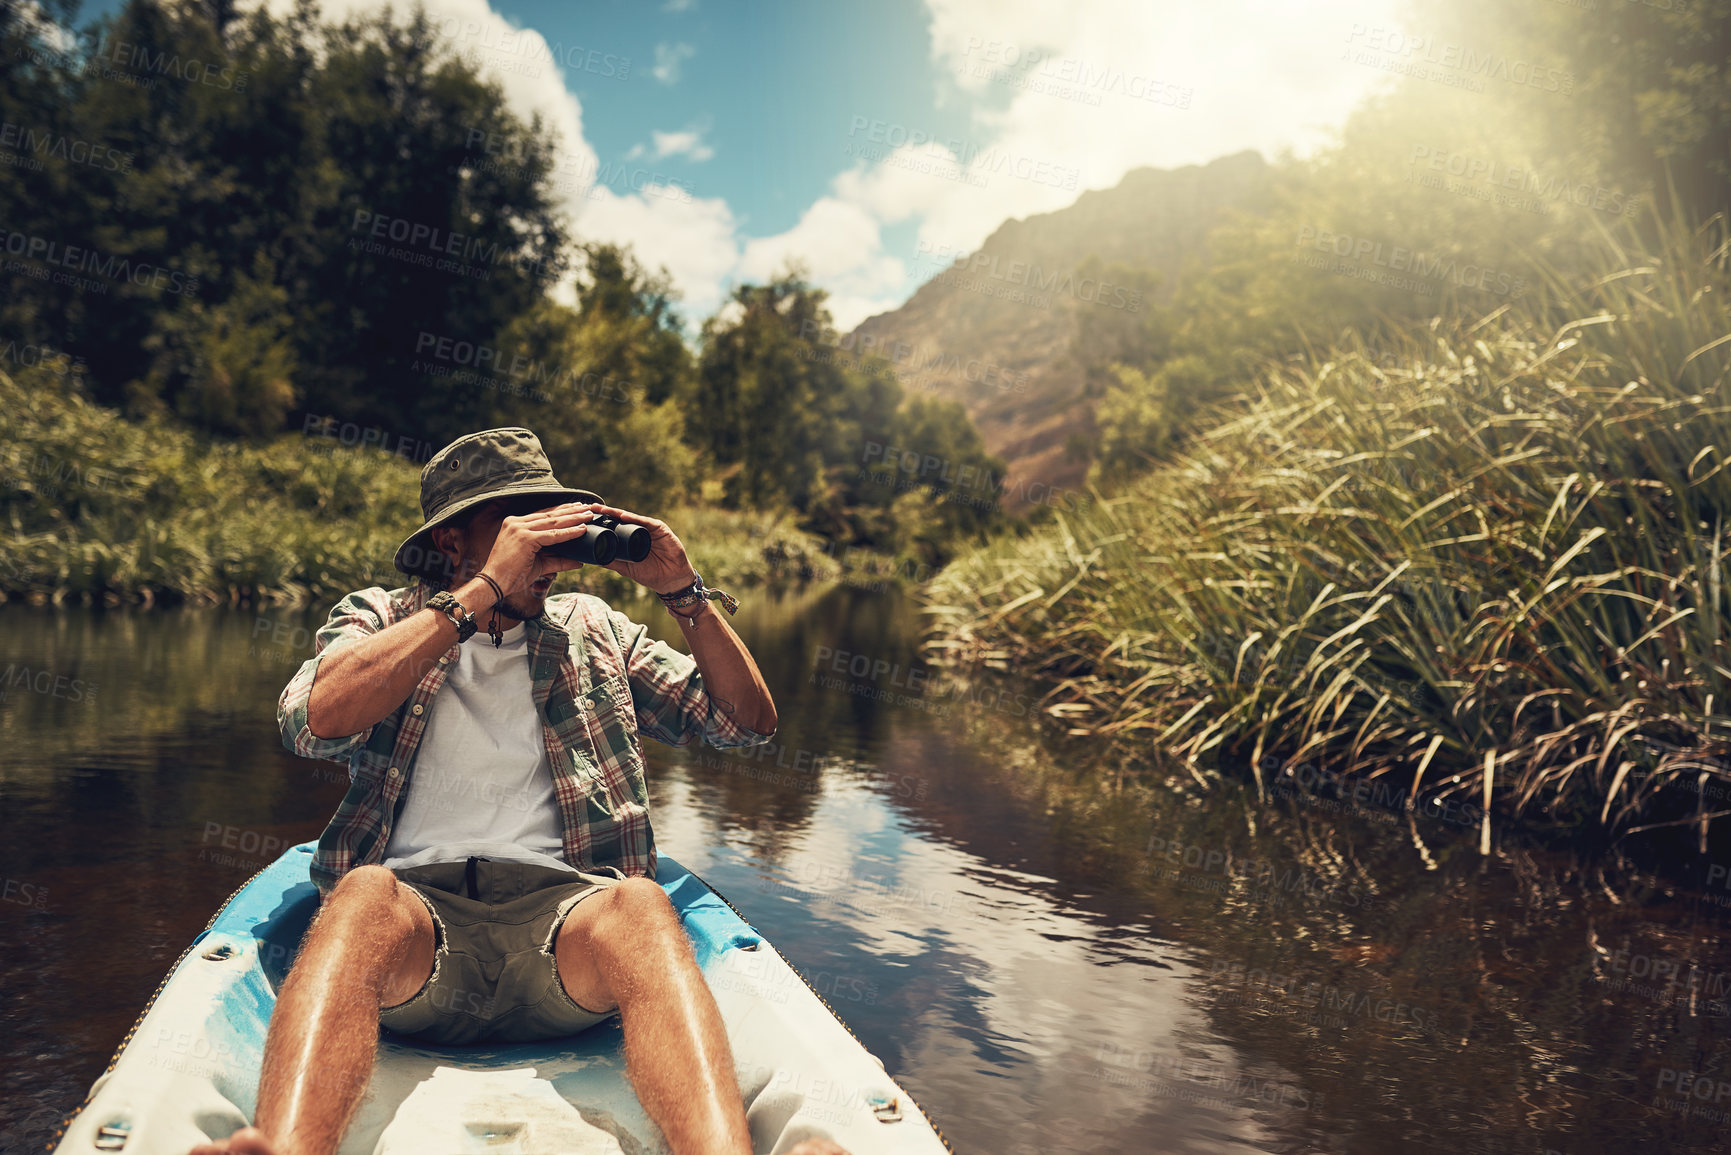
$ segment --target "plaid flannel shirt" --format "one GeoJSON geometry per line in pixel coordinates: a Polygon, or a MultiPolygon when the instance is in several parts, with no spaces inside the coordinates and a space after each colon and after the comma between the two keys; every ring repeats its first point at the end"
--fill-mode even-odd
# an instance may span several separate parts
{"type": "MultiPolygon", "coordinates": [[[[548,597],[543,617],[525,622],[533,697],[552,767],[566,862],[584,871],[612,865],[628,876],[656,877],[656,855],[648,808],[640,733],[679,747],[699,736],[716,748],[750,746],[773,737],[747,728],[712,705],[693,658],[647,636],[647,629],[592,595],[571,592],[548,597]]],[[[383,629],[423,609],[433,590],[419,579],[411,586],[389,591],[374,586],[343,597],[316,635],[315,654],[293,675],[278,700],[278,722],[285,746],[299,756],[347,762],[351,786],[319,841],[310,869],[312,879],[326,895],[352,867],[380,862],[408,792],[429,706],[461,652],[455,641],[394,712],[363,731],[345,737],[317,738],[307,726],[307,704],[319,665],[332,649],[383,629]]],[[[484,632],[469,644],[487,644],[484,632]]]]}

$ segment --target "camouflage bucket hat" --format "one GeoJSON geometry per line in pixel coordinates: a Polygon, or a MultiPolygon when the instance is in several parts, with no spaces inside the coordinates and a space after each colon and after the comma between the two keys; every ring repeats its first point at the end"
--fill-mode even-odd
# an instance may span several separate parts
{"type": "Polygon", "coordinates": [[[425,522],[399,546],[392,561],[398,570],[415,577],[442,577],[450,575],[450,560],[432,543],[430,531],[478,505],[501,497],[534,496],[565,501],[602,502],[600,496],[588,490],[564,486],[555,478],[541,443],[532,431],[519,427],[504,427],[471,434],[448,444],[431,458],[421,472],[420,500],[425,522]]]}

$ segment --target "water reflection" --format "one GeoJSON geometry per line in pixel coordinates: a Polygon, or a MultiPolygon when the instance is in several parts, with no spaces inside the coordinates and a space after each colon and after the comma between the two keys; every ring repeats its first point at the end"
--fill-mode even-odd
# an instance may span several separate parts
{"type": "MultiPolygon", "coordinates": [[[[1725,1149],[1731,1092],[1731,956],[1722,907],[1601,859],[1550,852],[1506,835],[1481,859],[1475,829],[1440,812],[1391,823],[1379,812],[1301,796],[1263,807],[1243,792],[1121,777],[1089,748],[1032,739],[1026,684],[952,693],[918,660],[918,608],[896,597],[829,589],[748,597],[735,622],[765,669],[783,721],[775,745],[739,753],[648,747],[657,842],[716,886],[771,938],[965,1151],[1621,1151],[1725,1149]]],[[[0,1106],[0,1147],[40,1144],[101,1069],[151,990],[217,905],[282,843],[315,837],[343,789],[341,767],[292,759],[276,742],[273,704],[323,612],[52,612],[0,606],[0,665],[32,671],[0,700],[0,927],[13,948],[1,964],[8,1067],[31,1070],[30,1090],[0,1106]]],[[[627,609],[675,641],[651,606],[627,609]]]]}

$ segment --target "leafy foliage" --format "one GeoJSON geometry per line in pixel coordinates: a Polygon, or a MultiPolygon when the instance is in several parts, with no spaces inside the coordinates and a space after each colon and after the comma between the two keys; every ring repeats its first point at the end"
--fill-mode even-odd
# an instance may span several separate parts
{"type": "MultiPolygon", "coordinates": [[[[325,560],[340,539],[351,558],[380,558],[379,543],[299,520],[298,510],[363,519],[371,507],[328,508],[357,460],[386,470],[350,493],[416,492],[414,472],[362,454],[333,474],[327,458],[272,442],[289,429],[366,428],[376,441],[433,447],[488,425],[523,424],[538,432],[560,474],[639,512],[697,509],[718,498],[736,515],[705,519],[743,531],[755,515],[796,519],[779,543],[735,543],[739,571],[823,573],[813,557],[861,548],[941,562],[954,535],[979,534],[995,515],[995,490],[958,505],[941,477],[888,488],[859,468],[866,444],[903,444],[907,428],[949,468],[990,466],[960,410],[905,404],[887,365],[828,363],[814,338],[830,326],[822,295],[794,278],[737,290],[741,316],[706,324],[701,356],[688,347],[668,280],[615,245],[576,242],[558,208],[559,142],[538,120],[524,124],[507,109],[502,92],[444,44],[421,8],[399,23],[388,9],[330,26],[308,0],[282,14],[177,0],[134,0],[74,35],[74,5],[0,7],[0,118],[27,133],[22,152],[44,163],[0,166],[0,219],[30,255],[0,273],[0,340],[63,352],[83,370],[77,389],[51,372],[16,378],[53,394],[37,403],[130,445],[139,435],[164,441],[226,489],[160,506],[174,522],[166,538],[191,553],[170,559],[142,545],[123,514],[125,487],[75,499],[63,524],[22,475],[14,479],[21,581],[0,580],[0,590],[282,596],[349,581],[364,565],[325,560]],[[232,501],[267,472],[270,494],[303,493],[310,505],[232,501]],[[52,551],[137,546],[135,554],[56,566],[52,551]],[[221,513],[285,547],[240,545],[210,520],[221,513]],[[77,255],[83,283],[44,276],[77,255]],[[93,404],[126,412],[138,425],[108,425],[93,404]],[[104,162],[72,163],[64,155],[75,140],[104,162]],[[575,269],[575,304],[550,291],[575,269]],[[302,464],[303,480],[277,474],[302,464]]],[[[85,447],[44,437],[50,457],[82,472],[107,467],[100,437],[85,447]]],[[[176,490],[179,467],[140,460],[138,474],[176,490]]],[[[394,534],[401,496],[375,506],[394,534]]]]}

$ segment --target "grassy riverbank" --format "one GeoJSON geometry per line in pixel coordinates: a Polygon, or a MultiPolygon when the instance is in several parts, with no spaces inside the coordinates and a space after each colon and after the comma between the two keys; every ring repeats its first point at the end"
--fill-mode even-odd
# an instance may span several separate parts
{"type": "MultiPolygon", "coordinates": [[[[286,435],[259,446],[210,439],[167,421],[133,422],[84,398],[73,382],[42,367],[0,376],[0,411],[7,413],[8,437],[0,452],[0,591],[8,600],[101,602],[286,603],[333,599],[362,586],[404,582],[389,562],[397,544],[419,524],[419,465],[377,449],[347,448],[335,439],[286,435]]],[[[772,516],[703,507],[656,512],[674,527],[711,585],[836,577],[839,567],[817,539],[772,516]]],[[[603,593],[614,575],[594,575],[586,586],[603,593]]]]}
{"type": "Polygon", "coordinates": [[[1569,824],[1630,831],[1662,822],[1700,829],[1729,812],[1725,564],[1731,504],[1731,314],[1726,250],[1675,234],[1650,253],[1605,239],[1601,275],[1583,284],[1556,284],[1477,320],[1413,328],[1395,349],[1347,345],[1269,368],[1187,451],[1087,512],[957,559],[931,586],[931,654],[944,663],[1039,670],[1051,680],[1042,708],[1070,732],[1110,738],[1139,765],[1250,775],[1262,790],[1291,769],[1362,776],[1380,798],[1451,797],[1569,824]]]}

